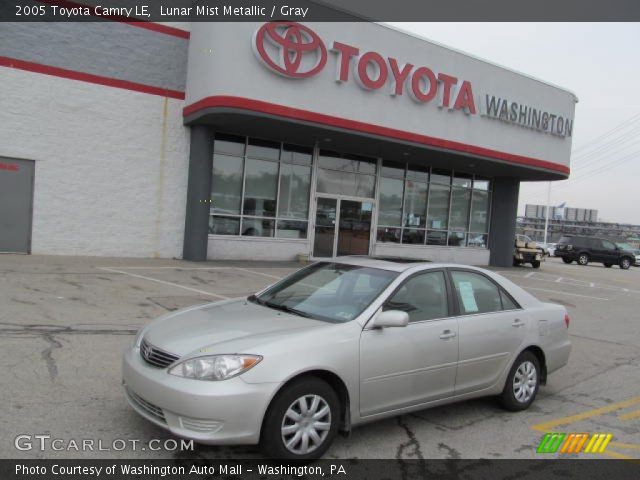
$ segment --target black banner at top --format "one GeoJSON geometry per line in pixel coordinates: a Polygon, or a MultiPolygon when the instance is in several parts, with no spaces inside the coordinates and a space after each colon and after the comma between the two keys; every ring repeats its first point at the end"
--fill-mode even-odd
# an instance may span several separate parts
{"type": "Polygon", "coordinates": [[[384,1],[364,0],[17,0],[0,0],[0,21],[36,22],[49,21],[67,22],[112,20],[162,22],[217,22],[289,20],[298,22],[307,21],[431,21],[467,22],[472,21],[555,21],[570,22],[584,21],[607,22],[640,20],[640,1],[636,0],[512,0],[397,0],[384,1]]]}

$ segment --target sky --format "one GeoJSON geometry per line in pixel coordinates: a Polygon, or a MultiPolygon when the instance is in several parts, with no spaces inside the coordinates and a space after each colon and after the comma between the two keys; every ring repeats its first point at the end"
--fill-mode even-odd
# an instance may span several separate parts
{"type": "MultiPolygon", "coordinates": [[[[566,202],[566,206],[599,210],[599,221],[640,224],[640,63],[637,50],[640,43],[640,23],[394,23],[390,24],[450,47],[475,55],[492,62],[541,79],[573,91],[579,99],[576,109],[572,143],[571,174],[568,181],[551,182],[550,205],[566,202]]],[[[522,182],[518,212],[522,216],[525,203],[546,204],[548,182],[522,182]]]]}

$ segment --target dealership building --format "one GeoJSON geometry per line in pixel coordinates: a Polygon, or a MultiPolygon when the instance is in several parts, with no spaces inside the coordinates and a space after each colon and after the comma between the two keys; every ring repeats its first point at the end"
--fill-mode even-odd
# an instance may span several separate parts
{"type": "Polygon", "coordinates": [[[183,23],[128,23],[115,20],[87,23],[5,23],[0,31],[0,251],[48,254],[207,259],[291,260],[298,257],[325,258],[355,254],[398,256],[481,265],[511,265],[520,181],[568,178],[576,96],[565,89],[381,24],[361,22],[183,23]]]}

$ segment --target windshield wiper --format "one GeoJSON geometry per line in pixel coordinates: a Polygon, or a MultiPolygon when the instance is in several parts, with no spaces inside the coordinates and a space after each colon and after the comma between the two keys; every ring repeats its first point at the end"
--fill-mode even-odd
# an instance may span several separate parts
{"type": "Polygon", "coordinates": [[[305,312],[280,304],[276,304],[267,301],[261,304],[275,309],[300,316],[306,318],[313,318],[313,316],[305,312]]]}

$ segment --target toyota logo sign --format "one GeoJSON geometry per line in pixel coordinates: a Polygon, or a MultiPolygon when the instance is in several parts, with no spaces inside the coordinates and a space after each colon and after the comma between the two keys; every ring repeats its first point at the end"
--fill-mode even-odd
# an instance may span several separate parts
{"type": "Polygon", "coordinates": [[[255,54],[262,63],[273,71],[281,75],[292,78],[305,78],[313,76],[322,70],[327,61],[327,51],[323,42],[317,34],[307,27],[295,22],[280,21],[267,23],[261,26],[254,34],[252,43],[255,54]]]}

